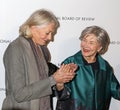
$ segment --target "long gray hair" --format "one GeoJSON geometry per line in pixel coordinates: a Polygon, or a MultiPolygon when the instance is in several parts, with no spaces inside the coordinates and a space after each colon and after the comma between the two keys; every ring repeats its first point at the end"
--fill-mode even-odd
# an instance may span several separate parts
{"type": "Polygon", "coordinates": [[[36,11],[26,20],[26,22],[20,26],[19,31],[20,36],[23,36],[27,38],[31,38],[32,36],[30,29],[31,26],[40,26],[46,24],[48,24],[52,22],[55,23],[55,27],[57,32],[57,29],[60,25],[58,20],[57,19],[57,18],[52,12],[45,9],[41,9],[36,11]]]}

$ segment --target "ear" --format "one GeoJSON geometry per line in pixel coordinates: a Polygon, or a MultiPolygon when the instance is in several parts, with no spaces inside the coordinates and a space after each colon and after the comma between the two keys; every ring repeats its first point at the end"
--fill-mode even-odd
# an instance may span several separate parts
{"type": "Polygon", "coordinates": [[[36,30],[36,26],[31,26],[30,29],[32,34],[34,34],[36,30]]]}
{"type": "Polygon", "coordinates": [[[30,29],[33,30],[37,28],[36,26],[31,26],[30,29]]]}
{"type": "Polygon", "coordinates": [[[102,48],[102,46],[98,48],[97,52],[99,52],[102,48]]]}

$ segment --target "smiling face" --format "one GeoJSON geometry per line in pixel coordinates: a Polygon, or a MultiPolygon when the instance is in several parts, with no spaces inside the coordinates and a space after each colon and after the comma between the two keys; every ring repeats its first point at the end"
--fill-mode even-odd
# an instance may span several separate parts
{"type": "Polygon", "coordinates": [[[35,44],[43,45],[47,45],[49,42],[54,40],[54,36],[56,31],[55,25],[53,22],[45,25],[39,26],[33,26],[31,27],[32,39],[33,40],[35,44]]]}
{"type": "Polygon", "coordinates": [[[90,34],[85,36],[84,36],[82,40],[81,41],[81,46],[80,44],[81,48],[82,54],[85,59],[89,62],[93,62],[97,59],[95,58],[97,53],[98,52],[102,49],[100,48],[102,48],[97,40],[97,38],[94,34],[90,34]]]}

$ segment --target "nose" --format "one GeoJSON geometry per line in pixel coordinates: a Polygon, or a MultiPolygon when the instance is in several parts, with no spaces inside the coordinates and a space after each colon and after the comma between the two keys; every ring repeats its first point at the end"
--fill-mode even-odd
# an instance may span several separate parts
{"type": "Polygon", "coordinates": [[[85,47],[89,47],[89,42],[84,40],[82,40],[81,45],[85,47]]]}
{"type": "Polygon", "coordinates": [[[54,41],[53,36],[50,32],[47,38],[49,41],[54,41]]]}

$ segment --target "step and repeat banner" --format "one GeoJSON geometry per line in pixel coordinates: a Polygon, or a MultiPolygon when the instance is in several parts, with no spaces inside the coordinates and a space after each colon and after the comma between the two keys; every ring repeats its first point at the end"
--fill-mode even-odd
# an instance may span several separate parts
{"type": "MultiPolygon", "coordinates": [[[[9,43],[17,37],[18,37],[18,33],[19,27],[32,13],[38,9],[43,8],[51,10],[57,17],[60,22],[60,27],[58,30],[57,34],[56,34],[54,42],[50,43],[49,48],[51,52],[52,58],[52,62],[59,66],[62,61],[67,57],[74,54],[75,53],[80,50],[80,44],[79,37],[83,29],[88,26],[95,25],[101,26],[103,28],[109,33],[111,41],[110,46],[108,52],[104,55],[103,56],[112,66],[119,81],[120,81],[120,26],[120,12],[119,14],[120,6],[120,0],[1,0],[0,3],[0,108],[1,108],[3,100],[5,96],[5,72],[3,64],[3,55],[5,50],[9,43]]],[[[110,110],[120,110],[120,102],[114,99],[112,99],[111,103],[110,110]]],[[[54,108],[56,104],[56,98],[54,98],[54,108]]]]}

